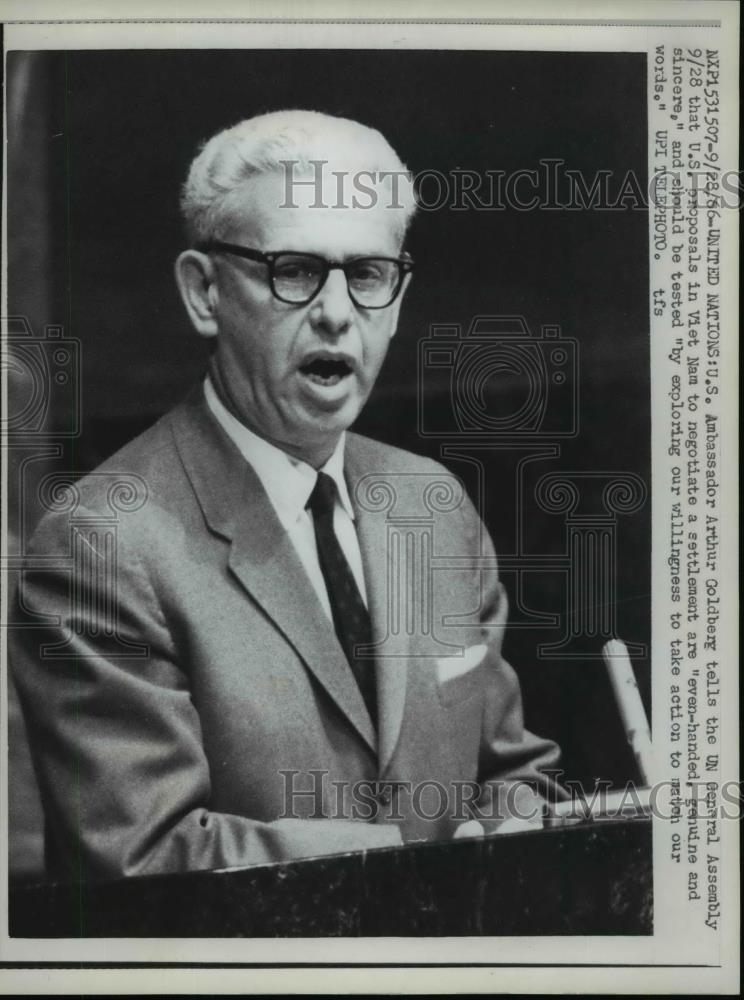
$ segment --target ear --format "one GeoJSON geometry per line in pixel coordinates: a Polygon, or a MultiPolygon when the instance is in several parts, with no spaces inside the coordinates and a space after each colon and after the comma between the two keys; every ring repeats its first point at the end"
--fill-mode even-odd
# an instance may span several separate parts
{"type": "Polygon", "coordinates": [[[208,255],[189,248],[179,255],[175,263],[175,278],[181,296],[192,324],[199,335],[209,338],[217,336],[219,328],[216,312],[219,299],[219,294],[216,282],[216,272],[214,263],[208,255]]]}
{"type": "Polygon", "coordinates": [[[399,314],[403,299],[413,277],[412,272],[408,271],[404,277],[401,289],[396,299],[391,308],[394,310],[392,329],[390,336],[391,340],[397,331],[399,314]]]}

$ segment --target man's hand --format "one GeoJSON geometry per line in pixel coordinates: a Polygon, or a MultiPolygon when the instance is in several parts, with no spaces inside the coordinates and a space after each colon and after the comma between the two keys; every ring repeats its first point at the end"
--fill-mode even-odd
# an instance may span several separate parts
{"type": "MultiPolygon", "coordinates": [[[[542,816],[538,815],[529,820],[516,817],[512,817],[501,823],[495,831],[495,834],[513,833],[533,831],[542,829],[544,825],[542,816]]],[[[453,839],[461,839],[485,836],[484,826],[477,820],[470,820],[461,823],[453,834],[453,839]]]]}
{"type": "Polygon", "coordinates": [[[525,832],[539,830],[543,828],[543,819],[541,815],[538,815],[529,820],[516,817],[511,817],[500,824],[495,832],[499,834],[525,832]]]}
{"type": "Polygon", "coordinates": [[[485,831],[481,823],[476,820],[469,820],[461,823],[456,830],[452,839],[460,839],[484,836],[485,831]]]}

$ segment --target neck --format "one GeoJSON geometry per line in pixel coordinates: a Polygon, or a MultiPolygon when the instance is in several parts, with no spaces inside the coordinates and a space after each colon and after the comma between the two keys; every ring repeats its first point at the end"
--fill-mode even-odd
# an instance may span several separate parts
{"type": "Polygon", "coordinates": [[[317,470],[321,468],[326,463],[333,453],[339,441],[340,434],[335,436],[332,440],[328,439],[314,443],[300,443],[278,439],[269,435],[245,417],[234,401],[219,377],[219,373],[210,365],[209,372],[209,378],[215,393],[224,407],[236,420],[253,433],[297,460],[304,462],[317,470]]]}
{"type": "MultiPolygon", "coordinates": [[[[263,435],[259,435],[265,439],[294,458],[304,462],[317,470],[323,467],[333,453],[338,442],[338,437],[330,444],[325,443],[316,447],[305,445],[301,447],[293,443],[274,440],[263,435]]],[[[259,434],[259,431],[249,428],[259,434]]]]}

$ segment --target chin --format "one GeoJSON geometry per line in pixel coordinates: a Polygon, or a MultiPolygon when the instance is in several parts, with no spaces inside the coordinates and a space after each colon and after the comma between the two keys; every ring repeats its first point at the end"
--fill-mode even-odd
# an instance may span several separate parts
{"type": "Polygon", "coordinates": [[[357,400],[344,402],[340,407],[332,409],[317,410],[306,423],[305,428],[310,437],[314,429],[321,437],[327,434],[339,434],[351,427],[359,415],[361,407],[357,400]]]}
{"type": "Polygon", "coordinates": [[[331,420],[319,422],[311,429],[306,428],[305,432],[304,439],[315,445],[324,445],[330,443],[334,448],[337,441],[338,437],[352,425],[353,420],[331,420]]]}

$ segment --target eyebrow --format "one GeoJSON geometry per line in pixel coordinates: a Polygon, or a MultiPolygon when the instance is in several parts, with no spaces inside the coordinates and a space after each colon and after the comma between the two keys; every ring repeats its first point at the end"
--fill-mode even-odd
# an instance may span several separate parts
{"type": "Polygon", "coordinates": [[[314,250],[300,250],[284,246],[279,247],[275,250],[268,250],[262,252],[278,253],[283,252],[318,257],[328,261],[337,261],[343,263],[349,262],[357,259],[372,258],[379,258],[398,259],[402,251],[395,252],[380,250],[375,250],[357,251],[344,254],[339,257],[333,256],[314,250]]]}

